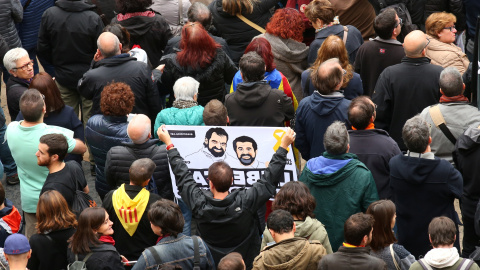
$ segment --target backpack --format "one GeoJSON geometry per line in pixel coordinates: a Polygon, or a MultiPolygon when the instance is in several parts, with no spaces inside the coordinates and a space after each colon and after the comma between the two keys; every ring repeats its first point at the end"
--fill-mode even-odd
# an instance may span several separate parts
{"type": "Polygon", "coordinates": [[[67,270],[87,270],[86,266],[86,262],[93,253],[91,252],[89,253],[88,253],[82,261],[79,261],[78,258],[78,254],[75,254],[75,261],[67,266],[67,270]]]}
{"type": "Polygon", "coordinates": [[[399,18],[402,19],[403,25],[402,24],[402,29],[400,34],[397,38],[402,42],[403,42],[404,37],[409,33],[415,30],[418,30],[418,26],[415,24],[413,24],[411,17],[406,4],[402,2],[400,2],[393,4],[388,5],[386,1],[387,0],[376,0],[379,4],[380,8],[380,12],[387,8],[394,8],[399,18]]]}

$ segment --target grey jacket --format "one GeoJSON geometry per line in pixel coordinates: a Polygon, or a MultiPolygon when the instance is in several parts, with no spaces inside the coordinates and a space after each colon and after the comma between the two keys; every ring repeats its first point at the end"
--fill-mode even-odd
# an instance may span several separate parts
{"type": "MultiPolygon", "coordinates": [[[[440,110],[445,120],[447,126],[455,138],[458,138],[470,126],[476,123],[480,123],[480,113],[477,108],[467,103],[461,102],[454,102],[450,103],[439,103],[440,110]]],[[[432,126],[431,133],[432,142],[430,146],[433,153],[440,158],[444,159],[453,164],[452,153],[454,151],[455,147],[437,126],[436,127],[428,110],[433,106],[428,106],[422,111],[420,115],[428,124],[432,126]]]]}
{"type": "Polygon", "coordinates": [[[179,4],[180,0],[153,0],[153,3],[150,8],[156,12],[160,13],[165,19],[169,25],[173,36],[180,36],[183,26],[188,20],[187,16],[187,12],[191,5],[190,0],[181,0],[182,6],[181,5],[182,14],[180,19],[179,17],[180,9],[179,4]]]}
{"type": "Polygon", "coordinates": [[[0,0],[0,35],[4,38],[10,49],[17,47],[22,47],[21,43],[15,24],[21,22],[23,18],[23,8],[19,0],[0,0]]]}

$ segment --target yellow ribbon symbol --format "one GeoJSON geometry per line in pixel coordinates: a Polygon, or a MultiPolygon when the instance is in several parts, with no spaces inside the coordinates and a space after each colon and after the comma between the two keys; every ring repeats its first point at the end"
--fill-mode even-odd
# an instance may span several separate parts
{"type": "MultiPolygon", "coordinates": [[[[277,141],[273,148],[274,151],[276,152],[279,147],[280,147],[281,143],[281,141],[284,135],[285,135],[285,131],[281,129],[278,129],[274,131],[273,136],[277,141]]],[[[289,151],[289,149],[286,150],[289,151]]]]}

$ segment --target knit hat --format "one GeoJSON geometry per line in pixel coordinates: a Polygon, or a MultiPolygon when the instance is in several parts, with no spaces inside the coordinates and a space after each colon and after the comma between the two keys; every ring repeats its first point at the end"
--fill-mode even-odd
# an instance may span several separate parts
{"type": "Polygon", "coordinates": [[[22,254],[27,252],[31,250],[28,239],[24,236],[24,235],[16,233],[7,237],[5,241],[4,248],[4,253],[8,255],[11,255],[22,254]]]}

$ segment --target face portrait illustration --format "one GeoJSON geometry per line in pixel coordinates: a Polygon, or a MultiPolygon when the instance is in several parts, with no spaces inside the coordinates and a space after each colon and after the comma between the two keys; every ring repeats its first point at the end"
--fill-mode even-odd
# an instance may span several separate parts
{"type": "Polygon", "coordinates": [[[254,161],[256,156],[256,152],[253,147],[253,144],[250,142],[237,142],[236,145],[236,150],[237,158],[239,159],[240,163],[246,166],[247,166],[251,165],[254,161]]]}
{"type": "Polygon", "coordinates": [[[215,157],[220,157],[224,155],[226,150],[227,143],[227,139],[229,139],[225,136],[219,135],[217,133],[213,132],[210,138],[211,139],[205,138],[204,146],[208,148],[209,152],[215,157]]]}

